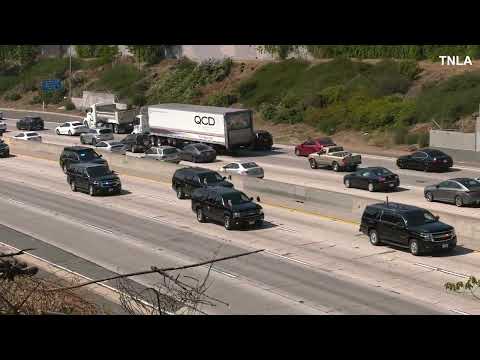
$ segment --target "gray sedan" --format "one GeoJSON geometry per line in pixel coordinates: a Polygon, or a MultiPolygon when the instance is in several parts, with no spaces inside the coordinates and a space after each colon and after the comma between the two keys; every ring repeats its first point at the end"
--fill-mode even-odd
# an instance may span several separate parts
{"type": "Polygon", "coordinates": [[[148,149],[145,153],[143,157],[149,159],[157,160],[176,163],[178,164],[180,161],[180,152],[177,148],[170,146],[159,146],[157,147],[152,147],[148,149]]]}
{"type": "Polygon", "coordinates": [[[469,178],[456,178],[438,183],[438,184],[425,187],[424,191],[424,195],[427,200],[431,202],[433,201],[446,202],[454,204],[459,207],[466,205],[480,204],[480,183],[478,180],[469,178]]]}
{"type": "Polygon", "coordinates": [[[96,145],[97,142],[103,141],[114,140],[114,136],[112,130],[108,128],[97,128],[95,129],[89,129],[88,132],[82,133],[80,136],[80,142],[83,144],[87,144],[96,145]]]}

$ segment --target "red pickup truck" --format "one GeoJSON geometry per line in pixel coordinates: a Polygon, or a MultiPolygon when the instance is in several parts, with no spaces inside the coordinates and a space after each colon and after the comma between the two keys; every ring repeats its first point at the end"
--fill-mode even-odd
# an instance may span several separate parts
{"type": "Polygon", "coordinates": [[[307,156],[314,153],[321,151],[324,147],[329,146],[335,146],[336,144],[330,137],[326,137],[324,138],[320,138],[312,140],[308,140],[303,143],[299,145],[295,146],[295,155],[300,156],[307,156]]]}

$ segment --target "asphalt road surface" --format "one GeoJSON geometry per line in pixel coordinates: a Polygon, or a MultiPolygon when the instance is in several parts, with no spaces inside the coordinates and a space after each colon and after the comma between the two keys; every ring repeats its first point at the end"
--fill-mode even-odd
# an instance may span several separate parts
{"type": "MultiPolygon", "coordinates": [[[[0,217],[3,224],[115,272],[139,271],[154,266],[183,265],[261,248],[269,251],[216,264],[209,278],[211,285],[208,294],[229,304],[201,309],[211,314],[404,314],[479,313],[477,302],[467,296],[454,295],[445,292],[442,285],[447,281],[455,281],[466,274],[478,272],[478,253],[461,248],[451,256],[427,256],[419,259],[402,250],[385,247],[371,247],[366,237],[359,236],[356,226],[326,220],[265,206],[266,224],[262,229],[246,231],[227,231],[218,224],[199,224],[190,209],[189,200],[179,201],[167,185],[131,177],[122,176],[125,192],[120,196],[90,198],[87,194],[71,192],[63,174],[56,162],[18,156],[2,160],[3,173],[0,182],[0,217]]],[[[201,279],[206,275],[207,268],[198,268],[181,274],[201,279]]],[[[146,285],[157,283],[159,279],[150,275],[136,280],[146,285]]]]}

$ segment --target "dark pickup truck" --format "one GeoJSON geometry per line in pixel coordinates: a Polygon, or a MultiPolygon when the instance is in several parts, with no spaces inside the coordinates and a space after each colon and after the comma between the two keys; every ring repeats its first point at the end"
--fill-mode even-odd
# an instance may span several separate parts
{"type": "Polygon", "coordinates": [[[172,189],[177,193],[177,198],[182,199],[186,197],[190,197],[192,193],[196,189],[211,186],[220,186],[233,188],[233,184],[225,180],[218,172],[203,168],[195,167],[188,167],[177,170],[172,177],[172,189]]]}

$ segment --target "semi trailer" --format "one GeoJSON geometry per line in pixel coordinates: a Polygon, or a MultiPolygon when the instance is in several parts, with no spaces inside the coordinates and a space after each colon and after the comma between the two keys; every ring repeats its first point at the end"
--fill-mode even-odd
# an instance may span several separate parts
{"type": "Polygon", "coordinates": [[[230,152],[240,148],[252,148],[255,140],[253,125],[253,114],[251,110],[231,108],[177,104],[172,103],[142,107],[140,114],[135,117],[134,133],[148,134],[152,145],[156,146],[163,145],[180,146],[186,143],[204,143],[209,145],[219,152],[230,152]]]}

